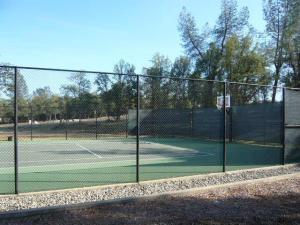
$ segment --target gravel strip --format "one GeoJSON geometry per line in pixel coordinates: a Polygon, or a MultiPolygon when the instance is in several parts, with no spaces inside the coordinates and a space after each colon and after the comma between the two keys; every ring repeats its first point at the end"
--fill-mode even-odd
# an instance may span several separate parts
{"type": "Polygon", "coordinates": [[[38,210],[34,213],[20,216],[16,216],[0,219],[0,225],[92,225],[115,225],[120,224],[141,225],[181,225],[185,224],[222,225],[299,225],[300,221],[300,173],[293,173],[274,177],[238,182],[187,190],[170,194],[164,194],[155,196],[136,198],[124,201],[104,201],[104,204],[82,205],[78,207],[65,207],[59,210],[38,210]]]}
{"type": "Polygon", "coordinates": [[[142,182],[139,184],[114,185],[110,186],[75,189],[56,191],[29,193],[17,195],[4,195],[0,196],[0,212],[14,211],[27,209],[42,208],[52,206],[60,206],[70,204],[77,204],[91,202],[124,198],[131,198],[135,197],[159,194],[170,192],[185,190],[193,188],[204,187],[208,186],[228,183],[262,178],[300,172],[300,164],[290,164],[292,165],[279,166],[245,170],[222,173],[175,178],[153,181],[142,182]]]}

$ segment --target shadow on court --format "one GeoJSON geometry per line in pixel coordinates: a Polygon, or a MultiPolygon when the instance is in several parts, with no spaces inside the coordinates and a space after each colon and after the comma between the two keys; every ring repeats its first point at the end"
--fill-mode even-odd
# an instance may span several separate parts
{"type": "MultiPolygon", "coordinates": [[[[39,161],[39,164],[29,163],[19,169],[19,184],[20,192],[24,192],[71,188],[121,183],[130,183],[136,181],[136,160],[135,156],[136,152],[135,146],[127,143],[109,142],[109,145],[101,145],[100,141],[98,146],[93,142],[84,141],[80,143],[79,147],[73,144],[61,145],[55,143],[51,146],[36,152],[30,153],[23,153],[29,158],[25,160],[33,159],[39,161]],[[84,161],[74,161],[83,158],[82,156],[90,156],[84,161]],[[64,149],[73,145],[74,150],[64,149]],[[62,160],[59,166],[54,160],[62,160]],[[93,154],[101,156],[103,158],[96,158],[93,154]],[[46,162],[50,158],[54,161],[46,162]],[[80,146],[87,149],[80,149],[80,146]],[[70,161],[63,161],[68,158],[70,161]]],[[[140,150],[140,180],[151,180],[201,174],[206,173],[223,172],[223,147],[222,142],[210,141],[202,141],[194,139],[168,139],[150,138],[148,139],[141,139],[140,150]]],[[[269,166],[280,164],[281,148],[277,147],[250,145],[252,144],[231,143],[227,145],[227,153],[226,170],[233,170],[269,166]]],[[[0,173],[0,193],[14,193],[14,175],[13,170],[5,173],[5,170],[0,173]]],[[[23,150],[30,149],[31,145],[29,144],[23,150]]],[[[43,142],[38,144],[43,146],[43,142]]]]}

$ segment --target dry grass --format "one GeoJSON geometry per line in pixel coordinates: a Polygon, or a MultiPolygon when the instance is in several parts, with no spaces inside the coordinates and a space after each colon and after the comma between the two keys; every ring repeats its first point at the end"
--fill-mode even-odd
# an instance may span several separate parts
{"type": "Polygon", "coordinates": [[[264,181],[262,180],[245,183],[195,190],[183,193],[153,197],[143,198],[124,203],[115,203],[84,209],[75,209],[24,218],[8,219],[0,221],[0,224],[34,224],[38,225],[43,224],[71,225],[110,224],[213,224],[273,224],[300,224],[300,173],[295,175],[273,180],[268,179],[264,181]]]}

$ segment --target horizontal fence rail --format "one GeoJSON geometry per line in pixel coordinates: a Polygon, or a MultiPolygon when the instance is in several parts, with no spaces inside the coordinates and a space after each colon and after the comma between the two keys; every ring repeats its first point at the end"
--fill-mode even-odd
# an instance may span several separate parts
{"type": "Polygon", "coordinates": [[[235,170],[249,168],[300,162],[300,89],[284,87],[215,80],[195,79],[187,77],[165,76],[158,74],[136,74],[131,71],[118,73],[78,70],[1,65],[0,73],[0,112],[0,194],[16,193],[82,187],[98,185],[134,182],[157,179],[235,170]],[[272,100],[272,94],[276,90],[276,98],[272,100]]]}
{"type": "MultiPolygon", "coordinates": [[[[109,75],[133,76],[145,77],[149,77],[150,78],[154,76],[150,75],[133,73],[119,73],[107,72],[88,70],[84,70],[64,69],[55,68],[35,67],[15,66],[6,66],[0,65],[0,68],[8,68],[13,69],[15,68],[27,70],[35,70],[48,71],[61,72],[82,73],[98,74],[109,75]]],[[[155,76],[155,78],[166,79],[177,79],[184,80],[197,81],[214,82],[238,84],[244,85],[255,86],[265,87],[276,88],[281,88],[298,90],[298,88],[294,88],[281,86],[268,85],[251,83],[239,82],[230,81],[214,80],[207,79],[193,78],[189,78],[164,76],[155,76]]]]}

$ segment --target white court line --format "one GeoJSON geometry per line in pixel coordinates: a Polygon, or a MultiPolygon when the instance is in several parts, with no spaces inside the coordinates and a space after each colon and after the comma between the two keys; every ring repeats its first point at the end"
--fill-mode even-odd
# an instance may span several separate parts
{"type": "MultiPolygon", "coordinates": [[[[61,159],[45,160],[27,160],[19,161],[19,163],[27,163],[42,162],[50,162],[65,161],[71,161],[84,160],[95,159],[90,157],[89,158],[85,158],[71,159],[61,159]]],[[[2,164],[14,164],[14,162],[0,162],[0,166],[2,164]]],[[[65,164],[63,165],[67,165],[69,164],[65,164]]],[[[58,164],[53,164],[56,165],[58,164]]]]}
{"type": "MultiPolygon", "coordinates": [[[[62,159],[44,160],[32,160],[26,161],[28,160],[20,161],[18,162],[20,163],[26,163],[45,162],[50,162],[65,161],[69,161],[86,160],[95,159],[93,158],[79,158],[77,159],[62,159]]],[[[123,160],[123,158],[131,158],[132,156],[125,155],[125,156],[120,157],[120,160],[113,160],[101,163],[112,163],[117,162],[136,161],[136,159],[127,160],[123,160]]],[[[169,157],[167,156],[165,157],[160,157],[144,158],[140,158],[141,161],[156,160],[162,160],[169,159],[169,157]]],[[[183,156],[175,157],[175,159],[179,159],[194,156],[192,155],[187,155],[183,156]]],[[[68,163],[64,164],[49,164],[52,165],[78,165],[76,164],[68,163]]],[[[14,165],[14,162],[0,162],[0,166],[2,164],[10,164],[14,165]]],[[[97,162],[83,162],[78,164],[85,164],[90,163],[88,164],[99,163],[97,162]]],[[[117,157],[113,156],[111,157],[105,157],[105,159],[114,159],[117,157]]],[[[210,155],[206,154],[204,155],[200,155],[204,157],[209,157],[210,155]]],[[[147,154],[145,155],[141,155],[143,156],[147,156],[147,154]]],[[[46,166],[48,166],[47,164],[46,166]]]]}
{"type": "MultiPolygon", "coordinates": [[[[78,162],[80,163],[75,163],[57,164],[52,164],[46,165],[46,166],[63,166],[82,165],[86,165],[99,164],[99,162],[78,162]]],[[[128,160],[115,160],[111,161],[101,162],[103,164],[108,164],[122,162],[122,163],[127,162],[136,162],[136,159],[130,159],[128,160]]],[[[169,160],[169,158],[167,157],[160,157],[158,158],[150,158],[142,159],[142,161],[147,161],[164,160],[169,160]]],[[[43,160],[42,162],[63,161],[68,161],[77,160],[81,160],[79,159],[65,159],[63,160],[43,160]]],[[[37,168],[43,168],[45,165],[38,165],[34,166],[20,166],[23,168],[32,168],[30,167],[37,168]]],[[[36,162],[40,162],[41,161],[21,161],[18,163],[28,163],[28,162],[32,163],[36,162]]],[[[7,164],[12,162],[0,162],[0,166],[2,164],[7,164]]],[[[176,160],[179,159],[183,158],[183,159],[187,157],[177,157],[176,160]]],[[[91,158],[83,158],[86,159],[93,159],[91,158]]],[[[14,166],[13,162],[12,163],[14,166]]]]}
{"type": "Polygon", "coordinates": [[[103,158],[103,157],[97,154],[85,147],[77,143],[74,144],[82,149],[87,151],[92,154],[98,158],[101,158],[99,159],[103,158]]]}

